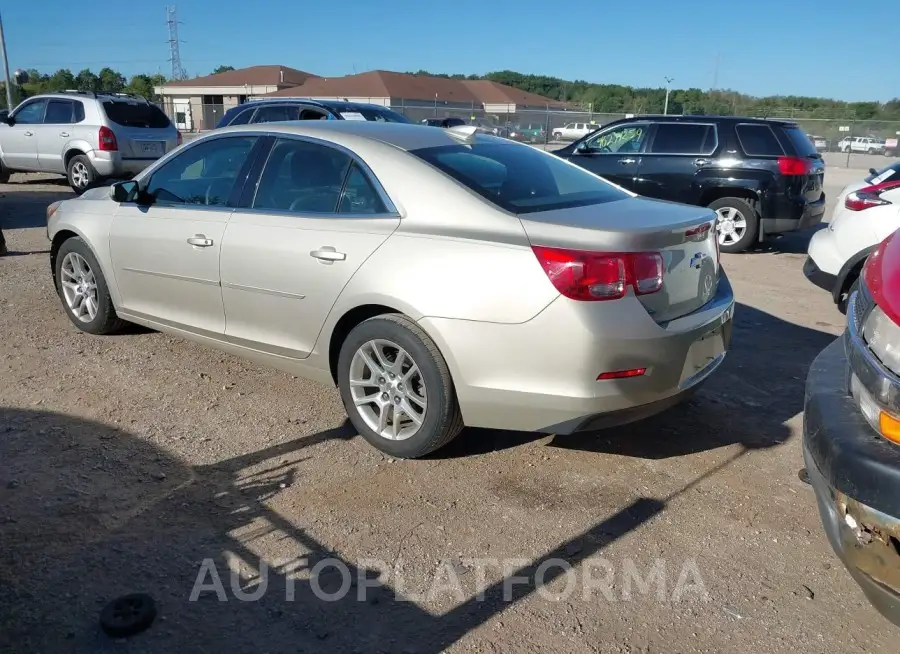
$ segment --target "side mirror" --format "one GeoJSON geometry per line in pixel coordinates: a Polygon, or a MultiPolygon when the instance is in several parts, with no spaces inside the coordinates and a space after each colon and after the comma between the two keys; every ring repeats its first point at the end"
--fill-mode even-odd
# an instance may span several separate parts
{"type": "Polygon", "coordinates": [[[131,180],[115,183],[111,187],[110,196],[115,202],[122,203],[126,203],[137,202],[140,194],[138,181],[131,180]]]}
{"type": "Polygon", "coordinates": [[[590,149],[586,142],[582,141],[575,148],[575,152],[581,154],[589,153],[590,149]]]}
{"type": "Polygon", "coordinates": [[[870,168],[869,171],[869,172],[871,175],[875,175],[879,172],[874,168],[870,168]]]}
{"type": "Polygon", "coordinates": [[[0,112],[0,120],[7,125],[12,126],[15,124],[15,118],[10,115],[8,111],[0,112]]]}

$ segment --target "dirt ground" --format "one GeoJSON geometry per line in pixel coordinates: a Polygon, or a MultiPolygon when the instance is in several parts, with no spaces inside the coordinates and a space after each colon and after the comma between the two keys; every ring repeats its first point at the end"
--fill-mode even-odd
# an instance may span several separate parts
{"type": "MultiPolygon", "coordinates": [[[[64,315],[49,276],[44,207],[69,193],[63,183],[34,176],[0,187],[0,219],[13,254],[0,260],[0,648],[12,652],[533,652],[550,653],[803,652],[896,652],[896,630],[873,610],[830,550],[819,522],[811,489],[798,479],[804,382],[811,359],[843,330],[843,321],[827,294],[811,286],[800,273],[809,234],[792,234],[748,253],[722,257],[738,299],[731,352],[722,368],[691,402],[647,421],[605,432],[562,437],[468,429],[448,448],[423,461],[395,461],[378,453],[348,428],[337,391],[256,366],[170,336],[137,328],[112,338],[80,334],[64,315]],[[98,627],[98,613],[109,600],[133,591],[151,594],[160,614],[150,629],[129,639],[111,640],[98,627]],[[201,573],[206,590],[190,601],[201,573]],[[213,573],[223,582],[219,597],[213,573]]],[[[830,197],[859,171],[828,176],[830,197]]]]}

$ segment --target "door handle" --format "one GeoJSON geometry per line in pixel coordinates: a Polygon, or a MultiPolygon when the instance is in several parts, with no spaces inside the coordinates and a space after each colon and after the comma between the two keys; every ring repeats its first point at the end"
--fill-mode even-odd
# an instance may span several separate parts
{"type": "Polygon", "coordinates": [[[632,158],[624,158],[617,161],[621,164],[626,165],[631,164],[636,162],[636,160],[632,158]]]}
{"type": "Polygon", "coordinates": [[[346,259],[346,254],[341,252],[336,251],[334,247],[328,246],[324,246],[319,249],[310,252],[310,256],[317,259],[321,262],[329,265],[336,261],[342,261],[346,259]]]}
{"type": "Polygon", "coordinates": [[[29,131],[24,131],[24,136],[33,136],[33,132],[29,131]]]}
{"type": "Polygon", "coordinates": [[[713,162],[709,159],[703,158],[699,158],[694,160],[694,162],[693,162],[695,166],[699,167],[711,164],[713,162]]]}
{"type": "Polygon", "coordinates": [[[186,242],[191,245],[195,247],[209,247],[213,245],[213,240],[208,238],[202,234],[195,234],[194,236],[187,239],[186,242]]]}
{"type": "Polygon", "coordinates": [[[59,135],[61,137],[68,137],[70,136],[68,132],[62,131],[64,132],[60,132],[59,135]]]}

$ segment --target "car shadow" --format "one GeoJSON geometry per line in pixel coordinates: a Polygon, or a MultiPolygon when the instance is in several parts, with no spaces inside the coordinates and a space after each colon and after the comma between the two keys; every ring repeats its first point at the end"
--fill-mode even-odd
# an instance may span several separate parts
{"type": "MultiPolygon", "coordinates": [[[[548,564],[563,558],[575,567],[663,512],[674,497],[733,462],[739,453],[664,498],[636,497],[584,530],[510,572],[478,583],[448,609],[435,613],[419,598],[407,596],[389,571],[353,560],[337,551],[336,544],[321,541],[315,524],[304,524],[303,513],[284,515],[272,507],[280,495],[293,488],[294,497],[315,498],[319,489],[302,476],[309,447],[353,436],[344,426],[206,465],[189,466],[148,439],[111,426],[63,414],[4,407],[0,411],[0,458],[4,463],[0,488],[3,528],[0,553],[0,651],[85,653],[258,651],[261,643],[271,652],[440,652],[537,590],[535,583],[506,583],[524,577],[533,580],[542,569],[545,584],[566,571],[548,564]],[[125,639],[109,639],[98,626],[100,608],[118,596],[137,592],[150,594],[158,607],[158,617],[148,630],[125,639]],[[273,550],[285,556],[273,562],[259,557],[273,550]]],[[[368,559],[396,562],[397,542],[374,544],[368,559]]]]}
{"type": "MultiPolygon", "coordinates": [[[[736,307],[730,349],[723,363],[690,399],[655,416],[621,426],[566,435],[554,435],[547,445],[552,447],[622,455],[647,459],[661,459],[706,451],[738,443],[749,449],[761,449],[781,444],[790,438],[791,432],[785,423],[802,411],[806,375],[810,364],[817,354],[835,339],[834,335],[820,330],[799,326],[753,307],[738,303],[736,307]]],[[[430,456],[438,459],[471,456],[518,446],[546,438],[548,434],[480,429],[465,429],[455,441],[430,456]]],[[[621,382],[623,390],[628,380],[621,382]]]]}
{"type": "Polygon", "coordinates": [[[60,189],[59,193],[55,191],[34,190],[22,191],[8,190],[0,192],[0,229],[19,229],[40,227],[45,228],[47,224],[46,207],[54,202],[75,197],[72,192],[60,189]]]}

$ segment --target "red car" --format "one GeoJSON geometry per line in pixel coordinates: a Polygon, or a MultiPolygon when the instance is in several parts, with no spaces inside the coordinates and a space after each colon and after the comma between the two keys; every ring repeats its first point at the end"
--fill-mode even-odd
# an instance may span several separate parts
{"type": "Polygon", "coordinates": [[[803,450],[808,477],[814,489],[820,514],[830,544],[872,604],[887,618],[900,627],[900,237],[896,231],[870,255],[861,275],[859,289],[848,298],[846,333],[821,352],[812,364],[806,383],[803,450]]]}

